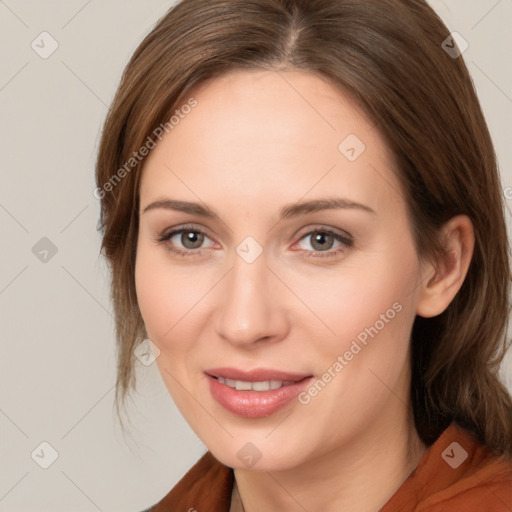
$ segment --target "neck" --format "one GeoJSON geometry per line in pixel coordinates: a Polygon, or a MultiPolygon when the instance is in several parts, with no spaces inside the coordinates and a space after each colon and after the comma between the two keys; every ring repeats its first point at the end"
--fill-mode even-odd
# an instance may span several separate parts
{"type": "Polygon", "coordinates": [[[387,419],[381,419],[359,433],[356,439],[352,439],[349,445],[340,446],[312,460],[308,460],[300,466],[277,472],[260,472],[238,469],[234,470],[236,482],[245,512],[254,512],[265,510],[287,512],[302,512],[306,510],[320,510],[327,512],[346,510],[353,512],[373,512],[381,509],[416,467],[427,449],[419,438],[412,419],[412,415],[401,402],[395,400],[395,406],[388,409],[387,419]]]}

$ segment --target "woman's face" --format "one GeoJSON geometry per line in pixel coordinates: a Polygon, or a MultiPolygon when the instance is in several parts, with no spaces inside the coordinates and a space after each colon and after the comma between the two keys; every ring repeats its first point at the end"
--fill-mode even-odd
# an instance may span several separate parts
{"type": "Polygon", "coordinates": [[[135,275],[138,300],[149,338],[160,349],[157,365],[169,391],[186,420],[215,456],[230,467],[248,468],[258,457],[257,470],[276,470],[296,467],[313,458],[375,439],[380,443],[408,412],[410,330],[416,314],[422,270],[414,245],[404,197],[394,171],[391,155],[378,132],[348,97],[313,73],[297,72],[236,71],[203,85],[192,93],[198,104],[154,148],[145,163],[140,190],[140,224],[135,275]]]}

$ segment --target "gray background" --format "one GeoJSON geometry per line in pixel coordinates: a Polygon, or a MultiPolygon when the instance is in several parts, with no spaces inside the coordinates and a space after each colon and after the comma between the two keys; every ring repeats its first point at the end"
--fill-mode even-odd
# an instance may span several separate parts
{"type": "MultiPolygon", "coordinates": [[[[113,412],[115,372],[113,321],[108,295],[106,267],[99,256],[98,201],[92,196],[94,162],[101,126],[127,59],[153,25],[173,3],[168,0],[67,0],[0,0],[0,67],[1,151],[0,223],[1,229],[0,308],[2,335],[0,364],[0,511],[75,512],[90,511],[137,512],[161,499],[206,449],[182,419],[164,387],[155,365],[138,365],[139,388],[130,405],[130,433],[124,437],[113,412]],[[46,30],[58,44],[57,50],[45,60],[30,46],[34,40],[40,52],[51,50],[51,39],[39,35],[46,30]],[[45,440],[59,455],[47,470],[38,465],[50,462],[51,449],[39,446],[45,440]],[[47,241],[38,242],[46,236],[58,251],[53,255],[47,241]]],[[[512,157],[512,73],[510,68],[512,0],[436,0],[431,3],[452,30],[459,32],[470,44],[464,55],[475,82],[492,134],[501,166],[504,191],[512,204],[512,199],[512,157]]],[[[512,390],[512,361],[510,355],[501,372],[512,390]]]]}

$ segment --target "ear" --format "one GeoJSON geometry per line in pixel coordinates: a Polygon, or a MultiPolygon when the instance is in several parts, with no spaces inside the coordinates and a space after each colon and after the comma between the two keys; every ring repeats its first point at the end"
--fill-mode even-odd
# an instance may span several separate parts
{"type": "Polygon", "coordinates": [[[441,229],[440,236],[445,248],[445,253],[437,255],[435,262],[425,262],[422,266],[422,281],[418,295],[417,314],[425,318],[437,316],[447,308],[461,287],[467,274],[474,248],[474,231],[472,223],[467,215],[459,215],[449,220],[441,229]]]}

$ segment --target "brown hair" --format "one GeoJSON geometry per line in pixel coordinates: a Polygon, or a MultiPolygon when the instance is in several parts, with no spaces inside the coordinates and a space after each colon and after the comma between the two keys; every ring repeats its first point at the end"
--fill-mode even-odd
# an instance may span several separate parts
{"type": "Polygon", "coordinates": [[[503,199],[493,146],[470,76],[462,58],[449,55],[442,46],[450,32],[424,0],[185,0],[170,9],[138,47],[125,70],[103,130],[95,174],[101,199],[102,248],[112,271],[111,293],[115,310],[118,351],[117,406],[135,386],[133,350],[146,334],[137,304],[134,275],[138,229],[138,194],[143,158],[126,171],[126,162],[187,97],[194,86],[234,69],[297,69],[315,72],[349,93],[376,125],[395,155],[398,176],[403,186],[419,255],[430,258],[442,249],[437,230],[454,215],[467,214],[473,223],[476,241],[473,257],[464,283],[449,307],[435,318],[415,318],[412,335],[412,402],[416,428],[423,441],[430,446],[452,420],[476,434],[481,441],[497,453],[512,457],[512,400],[497,375],[508,344],[506,337],[509,309],[510,268],[503,199]],[[124,166],[122,178],[113,183],[113,175],[124,166]]]}

